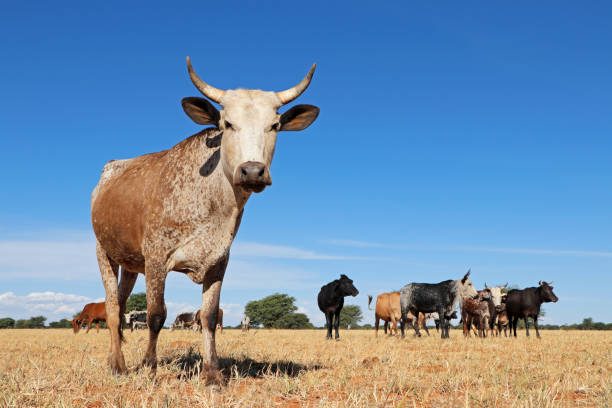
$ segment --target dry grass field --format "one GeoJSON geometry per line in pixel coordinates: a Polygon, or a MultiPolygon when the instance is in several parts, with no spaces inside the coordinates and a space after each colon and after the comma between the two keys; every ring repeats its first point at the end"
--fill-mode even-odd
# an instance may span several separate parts
{"type": "MultiPolygon", "coordinates": [[[[105,331],[74,334],[69,330],[0,330],[0,406],[5,407],[42,407],[47,406],[118,407],[257,406],[336,406],[340,407],[411,406],[526,406],[541,407],[564,406],[611,406],[612,332],[543,331],[543,340],[525,337],[523,332],[519,338],[465,339],[455,330],[447,342],[435,336],[418,339],[375,338],[372,331],[341,331],[342,341],[324,341],[324,331],[254,330],[248,333],[228,329],[218,337],[218,349],[228,384],[220,388],[204,386],[197,374],[199,336],[194,332],[165,330],[161,333],[158,352],[161,362],[156,376],[152,379],[146,370],[119,377],[110,376],[106,361],[109,334],[105,331]]],[[[128,333],[124,348],[128,366],[135,367],[144,353],[147,335],[144,331],[128,333]]]]}

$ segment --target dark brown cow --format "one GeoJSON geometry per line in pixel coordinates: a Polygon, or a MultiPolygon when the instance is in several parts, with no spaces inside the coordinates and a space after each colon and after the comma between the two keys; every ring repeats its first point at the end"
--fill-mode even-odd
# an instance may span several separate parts
{"type": "Polygon", "coordinates": [[[97,257],[106,293],[106,303],[111,340],[109,363],[113,373],[126,373],[127,369],[122,351],[121,316],[139,273],[145,274],[149,341],[142,363],[155,369],[157,365],[157,339],[166,319],[165,284],[168,273],[174,271],[186,274],[193,282],[202,285],[201,320],[203,324],[202,377],[215,382],[221,380],[215,343],[215,332],[221,287],[228,261],[230,247],[237,232],[245,206],[252,193],[262,191],[272,183],[270,168],[279,131],[295,131],[305,129],[317,118],[320,109],[311,105],[297,105],[281,114],[280,108],[300,96],[310,84],[315,65],[298,85],[280,92],[242,89],[222,90],[207,84],[194,71],[188,57],[187,66],[191,81],[207,99],[194,97],[183,98],[182,105],[187,115],[198,124],[212,126],[182,141],[170,149],[130,159],[112,161],[106,164],[98,184],[92,194],[92,221],[97,243],[97,257]],[[219,110],[209,101],[217,102],[223,109],[219,110]],[[118,283],[119,266],[122,277],[118,283]]]}
{"type": "Polygon", "coordinates": [[[78,333],[82,325],[85,324],[87,325],[86,333],[88,333],[91,328],[92,323],[96,323],[97,333],[99,331],[100,322],[106,322],[107,318],[106,310],[104,301],[99,303],[92,303],[86,304],[81,312],[71,322],[73,328],[74,334],[78,333]]]}
{"type": "Polygon", "coordinates": [[[488,301],[490,298],[490,292],[486,290],[479,292],[477,298],[463,298],[461,308],[463,327],[463,335],[469,337],[470,335],[470,331],[472,324],[475,324],[478,329],[478,335],[481,337],[486,337],[486,332],[489,325],[489,321],[490,317],[488,301]]]}

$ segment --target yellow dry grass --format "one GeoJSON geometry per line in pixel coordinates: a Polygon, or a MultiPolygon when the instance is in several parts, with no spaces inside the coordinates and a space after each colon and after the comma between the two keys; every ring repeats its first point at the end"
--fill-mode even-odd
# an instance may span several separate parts
{"type": "MultiPolygon", "coordinates": [[[[254,330],[248,333],[228,329],[218,337],[218,350],[229,382],[219,389],[205,386],[196,374],[200,336],[190,331],[173,332],[165,330],[161,333],[158,352],[161,361],[156,378],[151,378],[146,370],[120,377],[110,376],[106,361],[109,339],[106,331],[75,334],[67,330],[0,330],[0,406],[5,407],[95,407],[282,406],[336,406],[340,407],[411,406],[505,406],[551,407],[556,406],[611,406],[612,332],[544,331],[542,340],[524,338],[524,333],[518,338],[464,339],[459,331],[452,331],[450,340],[442,341],[438,336],[400,339],[381,336],[376,340],[372,331],[341,331],[342,341],[325,341],[323,331],[254,330]]],[[[126,333],[127,340],[124,349],[128,366],[135,367],[144,354],[147,336],[145,331],[126,333]]]]}

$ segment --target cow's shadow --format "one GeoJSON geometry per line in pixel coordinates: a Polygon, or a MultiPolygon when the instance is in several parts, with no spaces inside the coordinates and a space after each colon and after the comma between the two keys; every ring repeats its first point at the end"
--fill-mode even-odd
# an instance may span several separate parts
{"type": "MultiPolygon", "coordinates": [[[[323,366],[317,365],[305,365],[289,361],[260,362],[252,359],[245,356],[239,359],[233,358],[219,358],[219,365],[224,378],[228,380],[233,377],[242,377],[259,378],[269,375],[279,375],[283,376],[296,377],[305,372],[324,368],[323,366]]],[[[198,376],[200,373],[202,358],[199,352],[194,347],[180,352],[175,352],[160,359],[160,365],[172,365],[180,369],[179,378],[190,378],[198,376]]]]}

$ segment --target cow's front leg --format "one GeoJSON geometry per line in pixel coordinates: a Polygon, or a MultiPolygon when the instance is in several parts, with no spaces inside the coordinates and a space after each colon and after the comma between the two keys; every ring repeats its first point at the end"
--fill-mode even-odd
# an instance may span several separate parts
{"type": "Polygon", "coordinates": [[[536,329],[536,335],[539,340],[541,337],[539,331],[538,322],[538,318],[537,314],[533,316],[535,331],[536,329]]]}
{"type": "Polygon", "coordinates": [[[205,276],[203,284],[202,306],[200,314],[201,325],[201,329],[203,337],[203,346],[202,367],[201,376],[208,384],[220,384],[223,379],[219,370],[218,358],[216,350],[215,336],[216,326],[219,310],[220,293],[223,279],[227,263],[227,257],[218,264],[214,271],[210,271],[205,276]]]}
{"type": "Polygon", "coordinates": [[[167,273],[163,264],[157,264],[154,262],[149,262],[146,268],[145,278],[146,282],[147,318],[147,323],[149,331],[149,340],[147,350],[142,362],[143,366],[148,366],[155,370],[157,366],[156,348],[159,333],[163,327],[167,313],[164,300],[165,282],[167,273]]]}
{"type": "MultiPolygon", "coordinates": [[[[340,315],[341,310],[339,309],[334,312],[334,319],[335,339],[338,340],[339,340],[340,336],[339,335],[340,315]]],[[[330,334],[330,339],[331,337],[331,332],[330,334]]]]}

